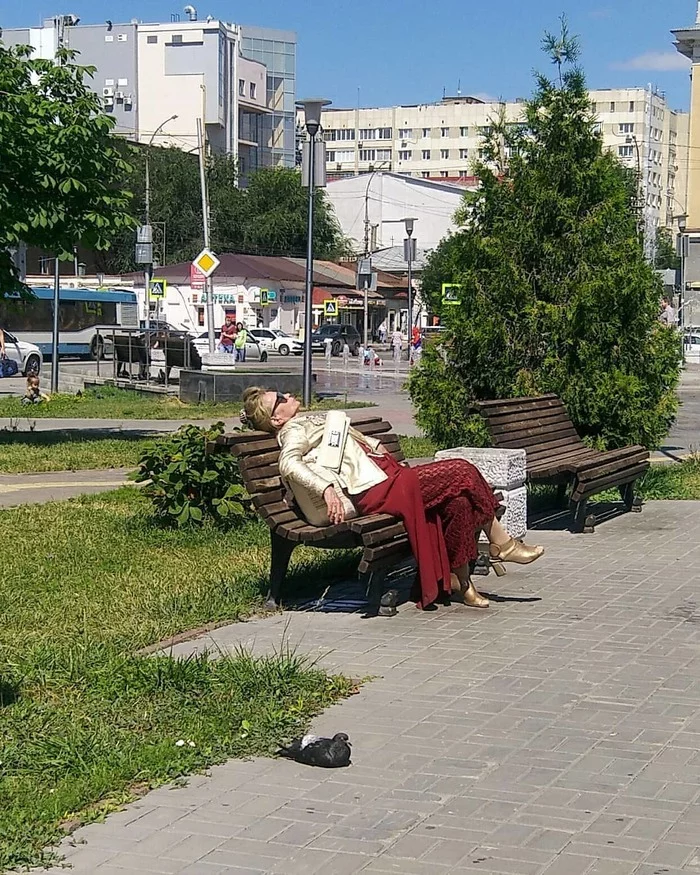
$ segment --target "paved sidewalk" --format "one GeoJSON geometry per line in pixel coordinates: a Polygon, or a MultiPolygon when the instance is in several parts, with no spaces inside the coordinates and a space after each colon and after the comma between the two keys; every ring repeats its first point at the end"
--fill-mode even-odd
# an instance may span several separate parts
{"type": "Polygon", "coordinates": [[[333,707],[314,722],[314,732],[348,731],[353,743],[353,766],[328,772],[274,760],[233,761],[191,779],[184,789],[161,788],[99,824],[80,829],[62,848],[77,875],[212,875],[252,873],[347,875],[351,873],[565,875],[678,875],[700,870],[700,502],[659,502],[601,525],[593,536],[546,530],[536,535],[549,549],[537,566],[513,569],[502,579],[488,578],[486,589],[499,593],[487,612],[457,606],[425,614],[405,604],[396,618],[363,620],[359,613],[296,612],[224,628],[175,650],[181,656],[206,647],[227,650],[242,643],[260,653],[290,645],[349,675],[376,677],[355,696],[333,707]]]}

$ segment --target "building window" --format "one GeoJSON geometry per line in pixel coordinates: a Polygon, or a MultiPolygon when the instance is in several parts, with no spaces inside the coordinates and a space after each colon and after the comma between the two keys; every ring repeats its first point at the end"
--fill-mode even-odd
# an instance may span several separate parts
{"type": "Polygon", "coordinates": [[[460,127],[460,136],[463,137],[467,137],[468,135],[468,127],[462,126],[464,127],[460,127]]]}
{"type": "Polygon", "coordinates": [[[492,126],[488,125],[484,126],[479,126],[478,131],[479,135],[484,137],[489,136],[492,132],[492,126]]]}
{"type": "Polygon", "coordinates": [[[392,129],[390,128],[364,129],[360,129],[360,139],[363,140],[392,139],[392,129]]]}
{"type": "Polygon", "coordinates": [[[114,37],[113,34],[108,34],[106,35],[105,36],[105,42],[111,43],[114,41],[114,37]]]}
{"type": "Polygon", "coordinates": [[[449,176],[449,171],[445,170],[444,171],[440,171],[440,176],[443,178],[448,178],[449,176]]]}
{"type": "Polygon", "coordinates": [[[616,106],[614,101],[611,101],[610,104],[610,112],[613,113],[616,111],[616,106]]]}
{"type": "Polygon", "coordinates": [[[376,157],[376,151],[373,149],[362,149],[360,151],[359,160],[363,162],[375,161],[376,157]]]}
{"type": "Polygon", "coordinates": [[[238,89],[239,96],[245,96],[245,80],[239,78],[238,89]]]}
{"type": "Polygon", "coordinates": [[[120,33],[117,37],[117,41],[120,42],[126,42],[128,38],[128,34],[124,33],[120,33]]]}
{"type": "Polygon", "coordinates": [[[467,169],[461,169],[459,173],[459,177],[462,179],[466,179],[469,178],[469,170],[467,169]]]}
{"type": "Polygon", "coordinates": [[[412,128],[405,128],[403,129],[399,129],[399,139],[408,139],[412,138],[413,134],[412,128]]]}
{"type": "Polygon", "coordinates": [[[183,42],[183,36],[181,35],[173,35],[172,38],[172,44],[182,44],[183,42]]]}
{"type": "Polygon", "coordinates": [[[392,156],[391,149],[377,149],[376,152],[376,157],[377,161],[390,161],[392,156]]]}
{"type": "Polygon", "coordinates": [[[449,158],[449,149],[441,149],[440,152],[440,158],[444,160],[449,158]]]}
{"type": "Polygon", "coordinates": [[[355,141],[355,129],[329,129],[324,132],[325,141],[355,141]]]}
{"type": "Polygon", "coordinates": [[[406,161],[411,160],[412,156],[412,150],[402,150],[398,153],[400,161],[406,161]]]}
{"type": "Polygon", "coordinates": [[[460,159],[467,159],[469,156],[469,150],[465,148],[461,149],[460,148],[459,155],[460,159]]]}
{"type": "Polygon", "coordinates": [[[431,157],[431,151],[429,150],[422,150],[422,159],[425,160],[429,160],[431,157]]]}
{"type": "Polygon", "coordinates": [[[622,145],[618,147],[618,153],[619,157],[624,158],[629,158],[633,156],[634,152],[634,145],[622,145]]]}
{"type": "Polygon", "coordinates": [[[630,134],[634,132],[634,123],[620,123],[618,127],[619,129],[619,133],[630,134]]]}
{"type": "MultiPolygon", "coordinates": [[[[354,150],[335,150],[335,161],[339,163],[350,163],[354,161],[355,155],[354,150]]],[[[390,151],[389,156],[390,158],[390,151]]]]}
{"type": "Polygon", "coordinates": [[[430,171],[422,171],[421,176],[425,179],[429,179],[430,177],[430,171]]]}
{"type": "Polygon", "coordinates": [[[250,98],[252,99],[256,99],[256,84],[254,83],[250,83],[250,98]]]}
{"type": "Polygon", "coordinates": [[[635,101],[631,100],[629,103],[629,110],[630,112],[634,112],[635,110],[635,101]]]}
{"type": "Polygon", "coordinates": [[[147,44],[156,44],[158,41],[158,36],[156,35],[147,35],[147,44]]]}
{"type": "Polygon", "coordinates": [[[441,130],[441,136],[442,138],[446,138],[450,136],[450,128],[448,127],[442,127],[441,130]]]}
{"type": "Polygon", "coordinates": [[[427,138],[431,136],[431,128],[423,128],[422,131],[422,136],[423,138],[427,138]]]}

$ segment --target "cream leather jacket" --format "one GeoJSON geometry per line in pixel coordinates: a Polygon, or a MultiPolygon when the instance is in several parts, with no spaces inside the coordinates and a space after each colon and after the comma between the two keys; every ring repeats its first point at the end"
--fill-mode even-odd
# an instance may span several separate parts
{"type": "Polygon", "coordinates": [[[284,425],[278,434],[278,441],[280,445],[279,467],[281,476],[290,488],[303,515],[312,525],[323,526],[330,525],[323,494],[329,485],[334,486],[344,504],[346,519],[357,515],[350,496],[359,494],[387,479],[387,475],[377,466],[359,444],[363,443],[376,451],[380,446],[380,440],[364,436],[354,429],[350,428],[339,473],[322,466],[317,462],[317,450],[322,441],[325,424],[325,414],[311,413],[295,416],[284,425]]]}

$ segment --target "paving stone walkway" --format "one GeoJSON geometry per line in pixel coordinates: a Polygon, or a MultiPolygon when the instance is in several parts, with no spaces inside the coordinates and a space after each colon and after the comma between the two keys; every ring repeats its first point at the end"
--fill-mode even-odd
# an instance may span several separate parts
{"type": "Polygon", "coordinates": [[[192,780],[182,789],[160,788],[102,823],[82,828],[61,847],[76,873],[100,875],[244,875],[347,875],[351,873],[555,875],[670,875],[700,873],[700,545],[700,503],[660,502],[649,504],[641,515],[626,515],[602,524],[594,535],[573,536],[556,530],[537,533],[549,551],[537,565],[480,581],[497,594],[488,612],[457,606],[423,614],[407,603],[396,618],[365,620],[360,613],[297,612],[228,627],[175,649],[182,655],[206,648],[226,650],[242,644],[260,653],[291,645],[328,667],[376,679],[314,721],[316,732],[347,731],[354,743],[352,767],[328,772],[274,760],[232,761],[192,780]]]}

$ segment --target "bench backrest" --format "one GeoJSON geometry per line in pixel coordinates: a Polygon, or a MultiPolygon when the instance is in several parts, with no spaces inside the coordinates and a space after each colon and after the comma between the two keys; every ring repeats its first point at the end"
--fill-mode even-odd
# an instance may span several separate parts
{"type": "MultiPolygon", "coordinates": [[[[243,481],[256,507],[270,526],[298,521],[299,525],[308,526],[307,521],[297,513],[296,509],[287,505],[284,500],[286,491],[279,473],[279,456],[280,450],[276,437],[261,431],[242,431],[222,435],[215,441],[215,448],[219,451],[227,447],[238,458],[243,481]]],[[[390,424],[377,415],[366,415],[353,420],[351,425],[363,434],[379,438],[388,451],[399,461],[404,460],[399,441],[390,424]]]]}
{"type": "Polygon", "coordinates": [[[498,448],[523,449],[527,451],[528,466],[545,457],[562,454],[570,450],[578,450],[586,448],[575,429],[561,400],[554,393],[535,397],[492,400],[477,403],[474,408],[483,416],[494,447],[498,448]]]}
{"type": "Polygon", "coordinates": [[[202,368],[202,362],[201,357],[194,343],[190,337],[186,337],[160,334],[158,338],[159,346],[164,352],[167,368],[175,367],[198,370],[202,368]]]}

